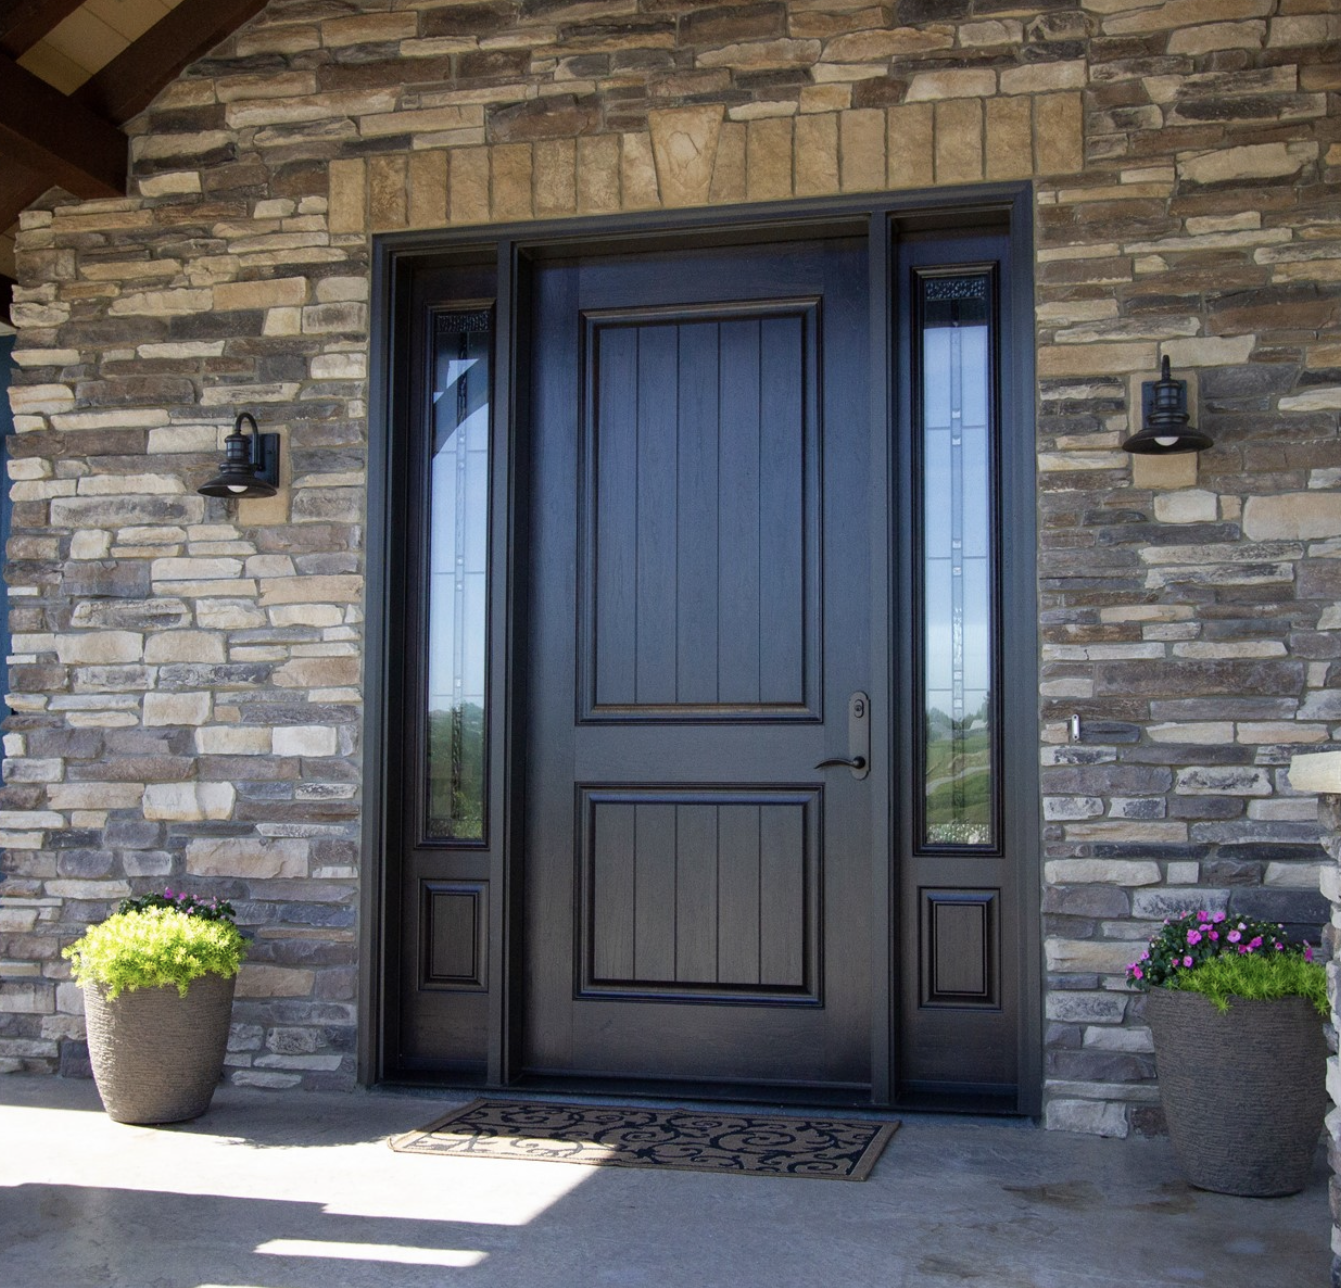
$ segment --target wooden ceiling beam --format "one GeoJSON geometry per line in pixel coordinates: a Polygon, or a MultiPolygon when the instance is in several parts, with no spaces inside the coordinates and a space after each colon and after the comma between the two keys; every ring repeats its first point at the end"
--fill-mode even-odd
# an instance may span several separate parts
{"type": "Polygon", "coordinates": [[[124,196],[127,164],[127,138],[115,126],[14,63],[11,59],[0,55],[0,155],[45,179],[44,188],[58,185],[77,197],[91,198],[124,196]]]}
{"type": "Polygon", "coordinates": [[[73,97],[99,116],[120,125],[147,107],[154,97],[186,67],[209,52],[248,19],[265,7],[266,0],[184,0],[77,91],[73,97]]]}
{"type": "Polygon", "coordinates": [[[11,58],[17,58],[37,43],[80,6],[83,0],[0,0],[0,52],[11,58]]]}

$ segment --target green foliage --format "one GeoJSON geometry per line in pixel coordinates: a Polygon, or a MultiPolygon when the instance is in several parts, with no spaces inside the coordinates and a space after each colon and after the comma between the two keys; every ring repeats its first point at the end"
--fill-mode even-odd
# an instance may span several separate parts
{"type": "Polygon", "coordinates": [[[247,947],[237,927],[225,919],[211,919],[170,907],[151,907],[120,912],[88,930],[80,939],[62,951],[71,962],[73,977],[81,984],[91,981],[103,986],[112,999],[122,991],[173,985],[185,996],[192,980],[209,973],[228,978],[236,975],[247,947]]]}
{"type": "Polygon", "coordinates": [[[1235,998],[1255,1000],[1297,997],[1306,998],[1325,1019],[1329,1014],[1325,967],[1295,952],[1282,951],[1268,954],[1222,954],[1203,961],[1194,969],[1184,971],[1168,980],[1167,987],[1204,994],[1223,1014],[1235,998]]]}
{"type": "Polygon", "coordinates": [[[1291,944],[1284,938],[1281,924],[1228,916],[1225,912],[1198,910],[1165,921],[1162,928],[1150,941],[1149,948],[1138,961],[1128,965],[1127,980],[1141,989],[1175,985],[1171,982],[1187,971],[1200,968],[1203,963],[1223,955],[1241,956],[1303,953],[1311,959],[1311,951],[1306,946],[1291,944]]]}

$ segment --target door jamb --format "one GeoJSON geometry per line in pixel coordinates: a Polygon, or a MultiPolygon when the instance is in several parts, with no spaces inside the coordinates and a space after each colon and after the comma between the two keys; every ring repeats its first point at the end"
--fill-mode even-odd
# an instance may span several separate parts
{"type": "MultiPolygon", "coordinates": [[[[1034,226],[1032,184],[1012,183],[859,198],[838,197],[703,210],[667,211],[376,235],[371,238],[371,267],[362,787],[362,861],[359,881],[357,1081],[367,1087],[387,1076],[386,1037],[389,1008],[385,923],[388,898],[388,789],[384,769],[391,580],[387,568],[392,518],[390,436],[400,391],[392,374],[406,366],[397,347],[406,308],[405,280],[417,265],[467,247],[496,247],[498,270],[498,440],[511,448],[494,488],[494,585],[502,590],[490,626],[491,665],[504,667],[504,722],[494,741],[502,746],[503,844],[489,877],[499,896],[491,900],[489,1084],[501,1087],[509,1078],[519,1016],[511,1003],[519,971],[522,817],[519,784],[523,741],[515,735],[526,704],[515,654],[525,636],[525,602],[516,561],[526,510],[526,472],[514,454],[525,448],[526,354],[511,347],[525,340],[529,256],[609,246],[612,236],[639,242],[709,236],[768,238],[825,229],[842,220],[860,220],[870,227],[873,279],[886,282],[882,298],[872,298],[872,415],[892,429],[889,231],[891,220],[972,215],[1006,217],[1011,248],[1013,315],[1002,320],[1008,334],[1033,337],[1034,226]]],[[[1037,757],[1032,757],[1020,784],[1035,807],[1013,810],[1019,889],[1020,1072],[1018,1113],[1037,1115],[1042,1098],[1042,964],[1037,757]]],[[[891,932],[885,953],[873,952],[873,1101],[888,1104],[897,947],[892,863],[873,861],[873,894],[887,910],[891,932]]],[[[1036,395],[1034,344],[1010,345],[1010,399],[1003,398],[1003,438],[1032,445],[1036,395]]],[[[1035,452],[1019,449],[1004,456],[1002,492],[1019,520],[1018,535],[1036,541],[1035,452]]],[[[1036,559],[1023,562],[1012,583],[1003,587],[1011,610],[1001,627],[1037,639],[1036,559]]],[[[1036,687],[1022,682],[1006,700],[1006,724],[1037,730],[1039,717],[1036,687]]],[[[882,518],[874,517],[872,578],[893,575],[882,518]]],[[[891,820],[876,820],[872,851],[890,856],[891,820]]],[[[873,675],[875,709],[890,713],[890,679],[873,675]]],[[[889,435],[875,435],[887,469],[889,435]]]]}

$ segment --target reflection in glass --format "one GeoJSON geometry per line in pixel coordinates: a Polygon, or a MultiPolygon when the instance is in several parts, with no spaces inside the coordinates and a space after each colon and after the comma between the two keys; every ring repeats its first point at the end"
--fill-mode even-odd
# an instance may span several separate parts
{"type": "Polygon", "coordinates": [[[922,279],[922,355],[923,565],[925,760],[924,765],[925,843],[936,845],[989,845],[993,844],[992,663],[992,463],[990,367],[990,279],[984,274],[922,279]]]}
{"type": "Polygon", "coordinates": [[[439,315],[436,320],[433,362],[428,636],[427,837],[439,839],[474,840],[483,839],[484,800],[489,452],[492,321],[488,311],[439,315]]]}

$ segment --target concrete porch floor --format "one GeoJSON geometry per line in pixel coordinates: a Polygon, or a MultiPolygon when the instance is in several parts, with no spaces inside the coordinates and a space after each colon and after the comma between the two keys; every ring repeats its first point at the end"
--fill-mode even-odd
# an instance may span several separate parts
{"type": "Polygon", "coordinates": [[[1179,1177],[1168,1141],[1082,1138],[1003,1121],[909,1115],[864,1184],[401,1155],[387,1148],[386,1136],[422,1125],[449,1108],[449,1100],[385,1094],[280,1094],[221,1087],[207,1116],[172,1129],[113,1124],[102,1112],[93,1083],[11,1075],[0,1079],[0,1283],[9,1288],[512,1288],[681,1288],[785,1288],[820,1285],[890,1288],[1143,1288],[1201,1284],[1263,1288],[1323,1288],[1329,1277],[1326,1171],[1321,1149],[1309,1189],[1287,1200],[1238,1199],[1191,1190],[1179,1177]]]}

